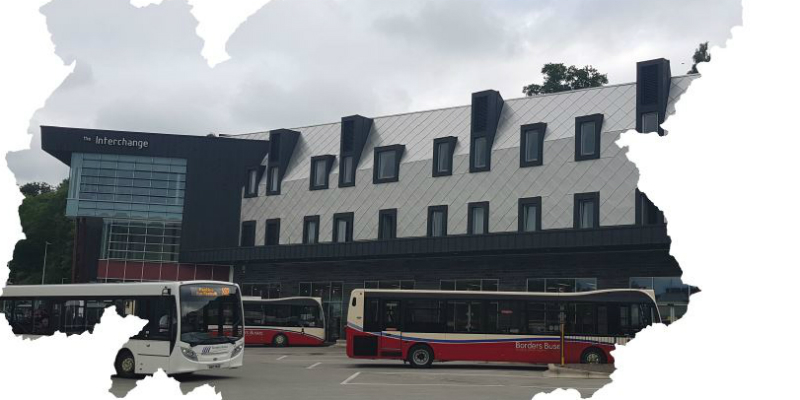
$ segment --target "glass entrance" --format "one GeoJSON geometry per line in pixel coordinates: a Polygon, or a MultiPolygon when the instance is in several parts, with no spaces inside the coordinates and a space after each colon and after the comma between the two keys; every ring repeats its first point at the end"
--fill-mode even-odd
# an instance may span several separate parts
{"type": "Polygon", "coordinates": [[[337,340],[343,336],[342,328],[343,290],[343,282],[300,282],[298,295],[305,296],[318,297],[322,299],[323,307],[325,312],[326,328],[326,336],[329,341],[333,341],[337,340]]]}

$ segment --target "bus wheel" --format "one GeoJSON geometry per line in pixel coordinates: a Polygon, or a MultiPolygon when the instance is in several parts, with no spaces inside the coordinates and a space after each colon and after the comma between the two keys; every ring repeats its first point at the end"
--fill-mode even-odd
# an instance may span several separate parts
{"type": "Polygon", "coordinates": [[[416,345],[409,350],[408,357],[408,361],[413,368],[426,368],[430,367],[434,359],[434,355],[432,350],[429,346],[425,345],[416,345]]]}
{"type": "Polygon", "coordinates": [[[581,363],[586,364],[604,364],[607,362],[606,357],[603,351],[597,348],[593,347],[584,351],[581,357],[581,363]]]}
{"type": "Polygon", "coordinates": [[[274,346],[277,347],[284,347],[288,345],[288,340],[286,336],[282,334],[277,334],[279,335],[274,336],[272,341],[274,346]]]}
{"type": "Polygon", "coordinates": [[[115,366],[116,372],[119,377],[128,378],[135,378],[135,359],[133,355],[130,351],[126,350],[121,350],[118,354],[115,361],[115,366]]]}

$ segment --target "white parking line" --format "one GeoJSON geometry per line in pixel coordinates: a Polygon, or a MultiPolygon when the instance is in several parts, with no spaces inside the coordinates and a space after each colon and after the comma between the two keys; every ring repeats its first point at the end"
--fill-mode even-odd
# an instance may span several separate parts
{"type": "Polygon", "coordinates": [[[312,369],[317,366],[323,363],[319,362],[316,362],[318,363],[313,364],[305,369],[309,369],[308,370],[312,369]]]}
{"type": "Polygon", "coordinates": [[[357,372],[355,373],[339,384],[344,385],[350,384],[349,382],[356,378],[356,377],[360,375],[361,372],[357,372]]]}
{"type": "Polygon", "coordinates": [[[288,357],[288,355],[284,355],[276,359],[276,361],[279,361],[284,359],[288,357]]]}

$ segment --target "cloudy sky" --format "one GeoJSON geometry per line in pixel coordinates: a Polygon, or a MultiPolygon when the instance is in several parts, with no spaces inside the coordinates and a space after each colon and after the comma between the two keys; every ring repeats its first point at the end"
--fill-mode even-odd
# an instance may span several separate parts
{"type": "Polygon", "coordinates": [[[203,41],[196,33],[197,22],[185,0],[164,0],[162,4],[135,9],[127,0],[54,0],[43,8],[57,53],[67,64],[76,62],[75,70],[31,119],[32,150],[8,154],[8,162],[20,183],[35,181],[57,182],[66,177],[68,168],[40,150],[39,125],[49,125],[203,135],[209,133],[241,133],[338,121],[342,116],[356,114],[375,116],[470,103],[470,93],[490,88],[499,90],[506,99],[520,97],[523,85],[541,82],[540,66],[548,62],[593,66],[607,74],[611,84],[635,81],[635,62],[660,57],[671,59],[673,75],[684,74],[691,66],[691,56],[699,41],[724,46],[732,27],[741,23],[740,0],[681,0],[659,1],[625,0],[415,0],[393,1],[359,0],[273,0],[244,22],[226,44],[231,59],[211,69],[201,55],[203,41]]]}

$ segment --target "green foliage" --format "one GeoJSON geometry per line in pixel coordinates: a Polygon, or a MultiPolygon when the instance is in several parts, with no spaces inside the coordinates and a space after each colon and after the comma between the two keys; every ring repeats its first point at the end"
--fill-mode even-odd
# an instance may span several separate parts
{"type": "Polygon", "coordinates": [[[567,67],[562,63],[548,63],[543,66],[541,72],[544,76],[544,81],[543,85],[531,84],[523,87],[523,92],[528,96],[546,93],[553,93],[571,90],[593,87],[598,87],[608,83],[607,74],[600,74],[593,66],[586,66],[577,69],[574,65],[567,67]]]}
{"type": "Polygon", "coordinates": [[[708,62],[711,60],[711,56],[708,50],[708,42],[704,42],[699,44],[698,48],[696,49],[692,58],[694,62],[691,68],[687,73],[690,74],[698,74],[697,65],[702,62],[708,62]]]}
{"type": "Polygon", "coordinates": [[[46,284],[62,283],[62,278],[69,280],[71,273],[74,227],[74,222],[65,216],[66,202],[69,184],[69,180],[65,180],[54,189],[47,184],[33,183],[23,185],[20,189],[26,195],[19,209],[19,213],[23,231],[26,235],[26,239],[19,241],[15,247],[13,259],[8,263],[11,271],[10,280],[15,284],[40,284],[41,279],[45,242],[51,242],[47,249],[46,284]],[[46,187],[51,190],[41,190],[46,187]]]}
{"type": "Polygon", "coordinates": [[[39,195],[41,194],[48,193],[53,191],[53,187],[45,182],[31,182],[20,186],[20,190],[22,194],[26,197],[39,195]]]}

